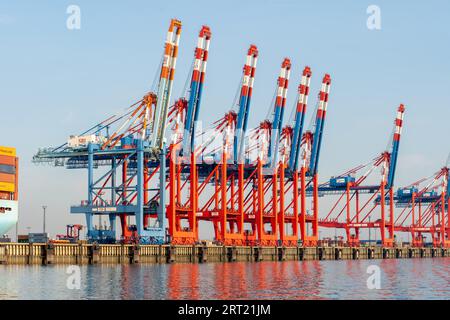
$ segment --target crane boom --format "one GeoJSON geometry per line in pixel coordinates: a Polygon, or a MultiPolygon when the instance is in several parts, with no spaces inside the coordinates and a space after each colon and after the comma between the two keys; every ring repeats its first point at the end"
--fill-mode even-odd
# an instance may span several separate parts
{"type": "Polygon", "coordinates": [[[255,45],[251,45],[248,51],[245,65],[243,69],[243,75],[241,87],[241,93],[239,101],[239,110],[237,118],[237,123],[234,137],[233,146],[234,160],[236,163],[242,160],[244,149],[244,139],[248,121],[248,117],[250,109],[250,104],[254,81],[254,77],[256,69],[256,65],[258,56],[258,50],[255,45]]]}
{"type": "Polygon", "coordinates": [[[299,94],[296,109],[295,124],[291,146],[289,161],[289,167],[294,170],[298,170],[299,159],[301,147],[301,138],[303,134],[303,129],[309,92],[310,80],[312,74],[311,70],[308,66],[304,68],[300,84],[298,88],[298,92],[299,94]]]}
{"type": "Polygon", "coordinates": [[[317,173],[318,165],[320,150],[323,134],[324,125],[325,121],[328,102],[328,97],[331,83],[331,79],[330,75],[326,74],[323,79],[321,90],[319,94],[319,104],[316,116],[315,130],[313,138],[313,142],[311,154],[309,175],[313,176],[317,173]]]}
{"type": "Polygon", "coordinates": [[[271,138],[268,151],[270,166],[275,166],[278,161],[278,149],[280,137],[283,120],[289,81],[291,65],[290,58],[285,58],[282,63],[280,73],[277,82],[278,86],[274,109],[274,115],[272,123],[271,138]]]}
{"type": "Polygon", "coordinates": [[[398,106],[397,116],[395,120],[395,129],[392,142],[392,147],[390,155],[389,173],[388,174],[387,188],[391,188],[393,186],[395,175],[397,161],[402,129],[403,124],[403,120],[405,108],[403,104],[400,104],[399,108],[398,106]]]}
{"type": "Polygon", "coordinates": [[[201,97],[203,89],[203,85],[206,72],[206,67],[210,42],[211,34],[210,28],[207,26],[203,26],[200,31],[198,38],[197,46],[195,50],[194,63],[191,80],[189,101],[187,107],[185,128],[183,138],[183,153],[188,155],[188,150],[193,153],[195,146],[195,140],[196,124],[198,120],[198,116],[200,111],[200,107],[201,97]]]}
{"type": "Polygon", "coordinates": [[[163,62],[161,68],[160,79],[158,89],[156,107],[152,126],[151,147],[159,149],[163,148],[165,129],[166,129],[168,109],[175,71],[178,52],[178,48],[181,31],[181,21],[172,18],[167,35],[164,52],[163,62]]]}

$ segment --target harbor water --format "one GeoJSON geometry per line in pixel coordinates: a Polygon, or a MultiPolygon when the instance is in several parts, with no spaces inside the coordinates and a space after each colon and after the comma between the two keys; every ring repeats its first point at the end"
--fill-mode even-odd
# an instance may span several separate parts
{"type": "Polygon", "coordinates": [[[156,299],[350,299],[450,299],[450,257],[438,259],[408,259],[374,260],[310,261],[210,263],[198,264],[124,264],[71,266],[67,265],[0,265],[0,299],[156,299]],[[370,279],[375,273],[379,274],[379,286],[373,287],[373,283],[370,279]]]}

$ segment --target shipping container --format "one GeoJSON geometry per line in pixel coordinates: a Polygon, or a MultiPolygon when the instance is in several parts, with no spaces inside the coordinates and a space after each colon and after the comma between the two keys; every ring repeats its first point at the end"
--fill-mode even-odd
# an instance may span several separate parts
{"type": "Polygon", "coordinates": [[[68,147],[76,149],[81,148],[85,148],[87,147],[89,143],[96,144],[103,144],[106,140],[106,138],[102,136],[96,135],[76,136],[71,136],[69,137],[68,142],[68,147]]]}
{"type": "Polygon", "coordinates": [[[29,238],[28,235],[18,235],[18,242],[21,243],[27,243],[29,242],[29,238]]]}
{"type": "Polygon", "coordinates": [[[412,187],[410,188],[399,188],[397,191],[397,196],[401,198],[404,197],[412,197],[412,194],[418,192],[418,189],[416,187],[412,187]]]}
{"type": "Polygon", "coordinates": [[[29,233],[28,236],[28,242],[31,243],[47,243],[49,239],[49,234],[47,233],[29,233]]]}
{"type": "Polygon", "coordinates": [[[347,185],[347,183],[354,183],[355,181],[355,177],[353,177],[349,175],[350,176],[336,177],[332,177],[330,180],[330,186],[333,187],[346,187],[347,185]]]}

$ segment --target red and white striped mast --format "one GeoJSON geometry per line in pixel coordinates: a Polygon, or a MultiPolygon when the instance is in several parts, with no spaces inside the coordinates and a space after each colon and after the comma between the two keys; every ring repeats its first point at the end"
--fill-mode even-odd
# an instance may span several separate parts
{"type": "Polygon", "coordinates": [[[157,100],[152,127],[152,132],[150,146],[154,148],[161,149],[164,142],[164,137],[167,121],[168,111],[170,100],[178,53],[178,49],[181,32],[181,21],[172,18],[167,35],[165,46],[163,62],[161,68],[160,78],[157,95],[157,100]]]}

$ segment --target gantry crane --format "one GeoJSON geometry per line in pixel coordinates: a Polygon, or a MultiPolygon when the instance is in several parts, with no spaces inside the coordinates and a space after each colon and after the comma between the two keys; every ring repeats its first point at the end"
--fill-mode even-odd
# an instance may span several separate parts
{"type": "Polygon", "coordinates": [[[116,219],[120,220],[120,235],[125,242],[191,244],[199,240],[199,221],[210,222],[214,229],[216,241],[229,245],[274,245],[295,246],[299,241],[306,246],[317,245],[319,227],[344,228],[350,245],[359,245],[360,228],[379,228],[383,246],[393,246],[395,231],[412,232],[415,245],[423,245],[418,240],[421,233],[431,232],[434,243],[448,246],[450,227],[448,216],[448,166],[434,176],[435,185],[416,190],[418,184],[413,185],[410,199],[404,196],[408,188],[401,189],[394,195],[394,181],[405,106],[399,105],[390,148],[371,161],[332,178],[324,184],[318,183],[319,164],[331,83],[331,77],[327,74],[323,77],[312,126],[307,131],[304,125],[312,71],[308,66],[303,70],[294,109],[295,116],[294,123],[283,126],[291,64],[287,57],[283,60],[277,82],[274,103],[270,106],[271,118],[267,117],[255,130],[247,130],[257,62],[260,53],[254,44],[248,49],[235,110],[230,110],[213,125],[212,132],[196,132],[204,86],[211,35],[210,27],[203,26],[198,36],[190,78],[189,92],[171,104],[172,91],[181,32],[181,22],[173,18],[167,34],[157,90],[146,95],[123,112],[112,116],[76,136],[71,136],[68,142],[56,148],[41,149],[32,159],[36,162],[47,162],[73,169],[87,169],[87,199],[70,208],[72,213],[85,215],[89,241],[106,242],[116,241],[116,219]],[[337,195],[338,199],[324,219],[319,220],[319,196],[337,195]],[[411,225],[405,225],[399,217],[394,221],[394,205],[411,208],[411,225]],[[109,228],[94,227],[94,217],[105,217],[109,220],[109,228]],[[380,183],[366,184],[369,176],[377,169],[381,170],[380,183]],[[166,148],[167,126],[172,125],[173,133],[166,148]],[[415,210],[426,203],[430,206],[425,210],[419,209],[419,220],[415,210]],[[369,221],[378,207],[380,211],[375,221],[369,221]],[[361,203],[362,194],[369,194],[369,200],[361,203]],[[207,138],[201,144],[198,137],[207,138]],[[363,168],[368,170],[357,177],[363,168]],[[429,202],[424,198],[430,192],[429,202]]]}
{"type": "Polygon", "coordinates": [[[58,147],[41,149],[33,158],[34,163],[46,162],[72,169],[88,169],[87,200],[83,200],[80,205],[71,206],[71,213],[86,215],[87,236],[90,241],[105,242],[115,242],[117,238],[116,233],[116,218],[119,217],[121,225],[121,237],[125,242],[162,243],[166,237],[165,204],[166,182],[166,149],[164,139],[167,122],[167,118],[178,52],[178,45],[181,33],[181,21],[172,18],[168,31],[163,56],[157,93],[149,93],[128,108],[123,113],[114,115],[76,136],[71,136],[68,142],[58,147]],[[94,227],[94,216],[107,216],[109,220],[109,228],[94,227]],[[99,172],[98,177],[94,176],[95,171],[99,172]]]}
{"type": "Polygon", "coordinates": [[[289,58],[285,58],[282,63],[277,81],[275,102],[273,108],[273,117],[272,121],[266,119],[260,125],[259,129],[256,134],[257,143],[259,147],[256,162],[251,173],[255,178],[253,190],[249,195],[247,199],[252,199],[254,205],[249,206],[244,215],[244,219],[251,227],[248,238],[252,241],[262,245],[275,245],[278,240],[277,226],[278,222],[277,212],[278,206],[278,149],[286,101],[291,66],[291,62],[289,58]]]}
{"type": "MultiPolygon", "coordinates": [[[[299,228],[301,231],[300,238],[305,244],[311,241],[314,241],[314,237],[307,239],[306,228],[306,173],[308,164],[306,150],[303,149],[303,159],[300,158],[302,154],[302,149],[303,133],[311,77],[312,75],[311,69],[307,66],[303,71],[300,83],[298,87],[298,95],[295,108],[295,112],[294,127],[288,124],[283,128],[281,139],[280,184],[280,198],[279,205],[278,226],[280,241],[283,245],[297,245],[299,238],[299,228]],[[291,189],[292,195],[291,199],[285,196],[291,189]]],[[[304,143],[303,147],[307,147],[304,143]]]]}
{"type": "Polygon", "coordinates": [[[341,228],[345,229],[347,241],[351,246],[356,246],[360,244],[360,228],[379,228],[381,237],[382,246],[394,246],[394,210],[393,203],[394,191],[393,193],[394,180],[404,115],[405,107],[401,103],[397,110],[397,114],[394,124],[394,132],[391,141],[391,146],[389,151],[385,151],[368,163],[358,166],[339,175],[333,177],[327,182],[320,185],[319,192],[323,195],[337,195],[338,198],[324,219],[320,219],[319,226],[331,228],[341,228]],[[366,180],[376,169],[380,169],[380,184],[363,184],[366,180]],[[367,201],[361,203],[361,194],[369,194],[371,195],[367,201]],[[376,208],[380,209],[379,215],[370,221],[376,208]],[[364,174],[357,176],[362,170],[369,168],[364,174]],[[388,235],[385,234],[387,229],[388,235]]]}
{"type": "MultiPolygon", "coordinates": [[[[235,176],[240,175],[238,187],[241,191],[243,183],[244,163],[238,160],[243,158],[236,152],[232,153],[232,144],[237,146],[233,151],[238,151],[244,138],[244,131],[247,125],[251,97],[258,54],[257,47],[252,44],[248,50],[240,87],[239,112],[230,111],[215,123],[214,133],[210,134],[211,138],[200,145],[190,144],[190,157],[186,160],[185,152],[180,158],[177,143],[171,145],[172,152],[169,168],[169,203],[167,213],[172,243],[191,244],[198,241],[198,224],[199,220],[212,221],[215,232],[216,240],[226,243],[238,243],[243,244],[244,239],[242,214],[237,214],[227,207],[228,202],[227,197],[228,171],[231,175],[233,180],[231,185],[233,190],[231,198],[232,204],[236,203],[234,199],[235,176]],[[210,143],[217,137],[224,135],[225,142],[220,144],[220,149],[208,156],[210,143]],[[218,155],[218,163],[210,163],[206,160],[209,156],[216,159],[218,155]],[[214,190],[210,191],[207,184],[214,184],[214,190]],[[230,161],[235,170],[228,168],[230,161]],[[236,128],[240,123],[240,130],[236,128]],[[213,195],[207,195],[209,191],[213,195]]],[[[242,203],[243,199],[241,193],[239,203],[242,203]]],[[[175,115],[178,120],[184,118],[175,115]]],[[[194,137],[193,131],[190,137],[194,137]]]]}
{"type": "Polygon", "coordinates": [[[422,247],[425,245],[424,234],[429,234],[431,238],[431,243],[436,247],[450,247],[450,222],[448,213],[450,188],[448,183],[449,173],[449,169],[448,164],[429,177],[417,181],[405,187],[398,189],[394,197],[396,207],[402,208],[401,213],[396,217],[394,227],[395,231],[404,232],[409,232],[412,238],[411,245],[417,247],[422,247]]]}
{"type": "Polygon", "coordinates": [[[192,74],[189,99],[187,105],[184,116],[181,110],[176,110],[177,123],[176,124],[176,130],[184,129],[181,144],[174,140],[170,146],[169,169],[169,201],[167,213],[169,228],[172,243],[195,243],[198,238],[198,225],[196,219],[198,208],[198,194],[197,155],[195,147],[196,124],[200,110],[200,104],[206,70],[206,66],[211,35],[209,27],[203,26],[199,34],[197,45],[195,52],[195,59],[192,74]],[[187,203],[183,203],[182,194],[182,179],[183,169],[188,168],[189,176],[184,182],[189,184],[189,194],[187,203]],[[184,117],[184,122],[179,121],[184,117]],[[188,223],[184,226],[184,222],[188,223]]]}

